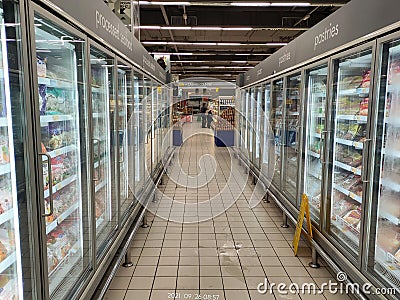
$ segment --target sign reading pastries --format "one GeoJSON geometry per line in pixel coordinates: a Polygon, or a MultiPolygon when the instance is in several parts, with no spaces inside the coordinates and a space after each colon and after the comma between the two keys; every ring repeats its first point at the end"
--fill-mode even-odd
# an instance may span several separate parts
{"type": "Polygon", "coordinates": [[[307,238],[310,240],[312,239],[312,228],[310,216],[310,212],[309,207],[308,198],[306,194],[303,194],[301,203],[300,207],[300,211],[298,217],[293,243],[294,251],[294,255],[297,256],[298,249],[298,245],[300,240],[301,233],[303,230],[303,226],[304,214],[306,214],[306,216],[307,228],[308,232],[305,232],[307,238]]]}

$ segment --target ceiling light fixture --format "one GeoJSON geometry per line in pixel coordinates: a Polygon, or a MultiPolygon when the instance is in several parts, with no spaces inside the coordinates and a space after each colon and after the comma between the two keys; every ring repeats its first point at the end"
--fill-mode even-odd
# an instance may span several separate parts
{"type": "Polygon", "coordinates": [[[142,41],[143,44],[148,45],[177,45],[198,46],[284,46],[288,44],[286,43],[279,42],[259,43],[246,43],[230,42],[224,43],[226,42],[182,42],[160,41],[142,41]]]}
{"type": "Polygon", "coordinates": [[[140,26],[136,26],[133,28],[138,29],[136,28],[147,30],[191,30],[214,31],[220,31],[218,30],[227,31],[238,31],[266,30],[297,31],[305,31],[310,28],[304,27],[299,28],[295,27],[231,27],[209,26],[169,26],[147,25],[142,25],[140,26]]]}
{"type": "MultiPolygon", "coordinates": [[[[197,53],[189,52],[181,52],[177,53],[173,52],[160,52],[154,51],[156,52],[150,52],[150,54],[157,55],[179,55],[183,56],[187,55],[192,56],[192,55],[199,56],[232,56],[233,54],[234,53],[220,52],[195,52],[197,53]]],[[[244,54],[240,54],[236,53],[233,55],[236,55],[241,56],[239,55],[248,56],[269,56],[272,54],[266,53],[260,53],[244,54]]]]}
{"type": "Polygon", "coordinates": [[[171,1],[165,1],[167,2],[159,1],[139,1],[139,5],[176,5],[181,6],[183,5],[190,6],[190,2],[176,1],[177,2],[171,1]]]}
{"type": "Polygon", "coordinates": [[[189,26],[163,26],[161,27],[160,28],[160,29],[167,30],[190,30],[193,28],[189,26]]]}
{"type": "Polygon", "coordinates": [[[285,6],[300,6],[304,7],[311,6],[311,3],[306,2],[290,3],[291,2],[286,3],[282,3],[276,2],[278,3],[270,3],[270,6],[276,6],[274,7],[285,6]]]}
{"type": "Polygon", "coordinates": [[[181,53],[167,52],[150,52],[150,54],[155,55],[171,55],[188,56],[192,56],[193,54],[194,53],[185,52],[181,53]]]}
{"type": "Polygon", "coordinates": [[[191,27],[192,30],[201,30],[214,31],[223,30],[223,28],[222,27],[210,26],[211,27],[203,26],[198,26],[196,27],[191,27]]]}
{"type": "Polygon", "coordinates": [[[265,2],[256,2],[252,3],[248,2],[231,2],[230,4],[231,6],[246,7],[267,7],[271,5],[271,3],[265,2]]]}

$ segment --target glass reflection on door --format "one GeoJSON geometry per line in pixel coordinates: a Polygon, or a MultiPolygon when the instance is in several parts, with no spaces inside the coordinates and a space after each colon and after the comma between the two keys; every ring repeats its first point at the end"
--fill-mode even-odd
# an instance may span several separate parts
{"type": "Polygon", "coordinates": [[[367,155],[363,150],[367,135],[367,125],[369,108],[370,76],[372,57],[372,50],[368,49],[334,61],[334,66],[336,82],[334,82],[334,129],[333,149],[334,156],[333,163],[333,178],[331,194],[331,223],[330,230],[332,235],[356,257],[359,253],[359,243],[361,227],[361,205],[363,197],[363,189],[362,172],[363,156],[367,155]]]}
{"type": "Polygon", "coordinates": [[[93,164],[94,197],[95,205],[96,235],[96,247],[98,255],[104,247],[104,243],[108,241],[109,236],[116,226],[116,201],[112,202],[111,167],[112,163],[111,158],[111,142],[110,112],[110,95],[113,100],[114,62],[114,58],[92,46],[90,52],[91,87],[92,105],[92,130],[93,164]]]}
{"type": "Polygon", "coordinates": [[[296,202],[297,186],[297,174],[298,158],[299,136],[300,110],[300,106],[301,102],[300,98],[301,78],[300,73],[292,76],[287,77],[285,107],[285,127],[284,140],[283,142],[285,146],[284,151],[284,183],[283,190],[289,197],[292,202],[296,202]]]}
{"type": "Polygon", "coordinates": [[[31,269],[35,265],[31,262],[32,258],[30,252],[32,245],[30,240],[29,215],[29,208],[31,199],[27,199],[27,188],[26,165],[24,149],[25,137],[24,91],[22,66],[19,55],[22,44],[20,34],[20,22],[16,23],[18,18],[18,4],[11,1],[0,1],[0,104],[0,226],[0,299],[20,299],[27,298],[36,290],[31,281],[34,273],[31,269]],[[22,266],[22,257],[24,261],[22,266]]]}
{"type": "Polygon", "coordinates": [[[307,103],[306,144],[305,172],[304,189],[305,193],[309,198],[311,217],[319,224],[320,213],[322,186],[322,164],[321,157],[323,149],[325,125],[326,94],[327,74],[328,70],[327,65],[306,71],[307,103]]]}
{"type": "Polygon", "coordinates": [[[119,138],[119,181],[121,213],[122,218],[131,204],[132,197],[129,197],[129,184],[128,180],[129,166],[128,143],[129,139],[128,123],[130,116],[133,112],[131,108],[132,93],[131,92],[132,88],[131,71],[131,67],[119,62],[117,70],[117,96],[118,110],[117,119],[119,138]],[[128,111],[128,101],[130,108],[128,111]]]}
{"type": "Polygon", "coordinates": [[[396,288],[398,294],[400,290],[400,176],[400,65],[400,39],[384,43],[382,47],[381,78],[379,92],[379,106],[378,117],[384,122],[378,122],[379,129],[377,139],[377,148],[382,150],[377,152],[376,174],[374,178],[374,193],[372,197],[377,207],[376,221],[373,219],[371,225],[376,228],[372,228],[371,243],[370,250],[373,254],[369,263],[370,269],[373,273],[378,275],[385,286],[396,288]]]}
{"type": "Polygon", "coordinates": [[[64,29],[40,15],[35,13],[35,30],[37,73],[37,77],[39,92],[38,106],[40,117],[40,126],[41,150],[43,154],[43,182],[45,213],[45,231],[47,250],[47,268],[49,280],[49,291],[52,299],[63,299],[75,287],[76,283],[82,280],[82,275],[89,262],[89,257],[88,193],[89,182],[87,180],[89,139],[87,132],[87,124],[88,118],[85,105],[87,101],[86,96],[84,65],[85,61],[84,56],[85,43],[84,39],[64,29]]]}
{"type": "Polygon", "coordinates": [[[271,111],[271,118],[270,116],[271,127],[273,132],[275,149],[274,160],[275,161],[272,182],[274,183],[275,187],[280,188],[281,182],[280,178],[281,176],[281,147],[283,143],[283,109],[284,111],[283,102],[283,78],[273,82],[272,86],[271,111]]]}
{"type": "Polygon", "coordinates": [[[134,92],[133,90],[134,98],[134,117],[133,121],[134,127],[134,139],[135,179],[135,195],[138,195],[142,191],[144,186],[145,170],[144,147],[145,132],[144,125],[144,97],[143,78],[141,74],[137,72],[134,72],[134,92]]]}
{"type": "Polygon", "coordinates": [[[254,155],[255,157],[254,162],[257,167],[261,166],[260,165],[260,150],[261,152],[260,145],[261,141],[260,140],[260,135],[261,125],[263,121],[261,117],[262,117],[261,110],[261,102],[263,101],[262,96],[263,92],[263,88],[264,87],[260,86],[256,88],[256,91],[257,95],[255,101],[255,121],[253,126],[255,126],[255,139],[254,137],[255,143],[255,148],[254,155]]]}
{"type": "MultiPolygon", "coordinates": [[[[273,142],[271,131],[270,119],[271,99],[270,100],[271,87],[270,83],[266,83],[264,87],[262,95],[261,107],[262,121],[261,127],[262,131],[261,133],[262,149],[261,148],[262,163],[261,168],[263,173],[267,176],[268,180],[272,181],[271,170],[275,168],[269,164],[270,158],[270,153],[271,149],[275,149],[273,143],[271,146],[271,140],[273,142]]],[[[273,165],[273,163],[270,164],[273,165]]]]}

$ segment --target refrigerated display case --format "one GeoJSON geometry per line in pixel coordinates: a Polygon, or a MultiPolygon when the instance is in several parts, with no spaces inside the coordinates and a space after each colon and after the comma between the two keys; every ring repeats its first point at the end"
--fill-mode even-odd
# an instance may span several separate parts
{"type": "Polygon", "coordinates": [[[318,225],[320,218],[321,201],[322,195],[322,176],[323,172],[322,165],[323,146],[325,139],[325,114],[327,103],[327,87],[328,65],[324,64],[311,69],[307,70],[305,75],[306,81],[306,105],[307,109],[305,110],[306,118],[306,124],[305,163],[304,170],[305,174],[304,185],[304,193],[308,196],[309,200],[311,217],[318,225]]]}
{"type": "Polygon", "coordinates": [[[117,98],[118,110],[117,119],[119,138],[119,154],[118,158],[119,164],[119,183],[120,201],[121,213],[120,211],[121,219],[125,215],[131,203],[132,197],[129,199],[129,186],[128,177],[129,173],[128,136],[128,123],[132,110],[128,108],[128,97],[130,103],[132,94],[131,92],[132,86],[131,74],[132,70],[128,64],[119,61],[117,71],[117,98]]]}
{"type": "Polygon", "coordinates": [[[301,74],[297,73],[286,78],[285,107],[284,118],[285,118],[284,132],[283,167],[285,175],[283,177],[283,191],[293,203],[296,203],[297,186],[297,182],[299,139],[300,108],[301,104],[301,74]]]}
{"type": "Polygon", "coordinates": [[[276,188],[280,188],[281,182],[281,147],[283,143],[283,113],[284,109],[283,104],[283,78],[273,82],[272,85],[271,108],[271,114],[270,118],[271,126],[273,132],[274,138],[274,143],[275,147],[274,152],[275,152],[274,157],[275,162],[273,176],[272,181],[276,188]]]}
{"type": "Polygon", "coordinates": [[[0,147],[1,152],[0,159],[0,299],[24,299],[23,284],[28,291],[31,284],[31,273],[29,241],[25,238],[28,234],[28,228],[22,228],[28,217],[26,198],[26,184],[23,147],[24,141],[20,138],[23,117],[21,104],[23,100],[23,92],[21,70],[19,66],[19,57],[15,55],[14,50],[19,50],[21,41],[16,38],[20,36],[20,28],[16,26],[15,32],[9,30],[11,22],[15,24],[17,17],[18,9],[15,3],[8,3],[7,7],[0,0],[0,36],[1,40],[0,47],[0,147]],[[22,267],[22,255],[24,255],[24,271],[22,267]],[[26,249],[22,249],[21,241],[25,245],[26,249]],[[25,232],[26,236],[20,237],[25,232]]]}
{"type": "Polygon", "coordinates": [[[270,118],[269,113],[270,115],[271,99],[271,87],[270,83],[266,83],[263,87],[261,106],[261,113],[262,117],[261,126],[261,160],[262,158],[261,169],[262,173],[267,176],[267,178],[270,182],[272,179],[271,172],[275,168],[269,164],[270,158],[271,138],[271,131],[270,118]]]}
{"type": "Polygon", "coordinates": [[[117,225],[117,212],[116,201],[111,200],[116,198],[112,194],[112,179],[111,166],[114,165],[111,156],[111,128],[110,124],[113,120],[110,114],[110,100],[114,98],[113,94],[114,90],[114,58],[104,50],[100,50],[98,46],[90,46],[90,84],[91,96],[92,118],[92,132],[93,166],[94,197],[95,205],[96,235],[96,246],[98,256],[104,248],[104,243],[107,242],[110,235],[117,225]]]}
{"type": "Polygon", "coordinates": [[[378,83],[377,107],[378,125],[376,144],[374,186],[372,198],[372,211],[377,213],[371,216],[371,231],[368,267],[368,271],[375,275],[385,286],[395,288],[400,293],[400,173],[400,49],[400,40],[397,38],[383,42],[380,48],[381,53],[380,60],[380,79],[378,83]]]}
{"type": "Polygon", "coordinates": [[[145,153],[146,171],[146,175],[145,180],[147,180],[152,172],[152,132],[153,128],[152,123],[152,111],[153,107],[152,82],[150,78],[144,77],[144,92],[146,113],[145,118],[145,130],[146,134],[145,143],[145,153]]]}
{"type": "Polygon", "coordinates": [[[144,92],[142,75],[134,70],[134,118],[131,122],[134,128],[134,139],[135,179],[135,196],[139,195],[143,189],[144,185],[145,171],[144,148],[145,129],[143,129],[144,125],[144,104],[145,102],[143,92],[144,92]]]}
{"type": "Polygon", "coordinates": [[[368,156],[364,151],[364,144],[367,140],[367,128],[369,109],[370,87],[370,76],[372,60],[372,49],[368,48],[333,60],[334,70],[333,107],[332,115],[333,137],[331,142],[332,160],[330,193],[331,205],[331,215],[330,232],[334,239],[346,249],[356,258],[359,254],[360,234],[362,226],[362,207],[364,186],[362,176],[364,171],[363,166],[363,158],[368,156]]]}
{"type": "Polygon", "coordinates": [[[89,158],[88,119],[87,100],[85,70],[82,63],[85,59],[85,38],[72,28],[66,25],[61,27],[60,22],[46,17],[37,11],[35,17],[35,36],[38,94],[39,98],[36,105],[37,113],[40,117],[40,132],[37,132],[40,142],[43,160],[42,179],[42,187],[45,210],[44,218],[45,224],[43,234],[46,238],[47,260],[43,265],[47,267],[49,295],[53,299],[61,299],[66,297],[73,289],[90,263],[90,242],[88,228],[89,205],[88,192],[90,185],[88,181],[89,158]]]}
{"type": "Polygon", "coordinates": [[[254,123],[255,129],[255,144],[254,163],[258,169],[260,166],[260,136],[261,125],[263,121],[262,119],[261,108],[261,103],[263,100],[263,88],[264,87],[260,86],[256,88],[256,93],[257,95],[255,101],[256,108],[255,109],[255,125],[254,123]]]}
{"type": "Polygon", "coordinates": [[[248,125],[247,129],[248,133],[248,148],[250,161],[254,163],[254,149],[255,148],[254,141],[254,136],[255,130],[254,126],[255,114],[255,101],[256,103],[255,96],[256,96],[254,87],[253,87],[249,89],[249,103],[247,119],[248,125]]]}

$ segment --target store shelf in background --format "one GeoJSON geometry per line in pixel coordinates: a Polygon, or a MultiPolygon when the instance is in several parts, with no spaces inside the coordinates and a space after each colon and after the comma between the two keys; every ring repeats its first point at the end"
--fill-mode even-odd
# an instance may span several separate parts
{"type": "Polygon", "coordinates": [[[49,283],[51,290],[55,290],[56,287],[67,277],[71,270],[78,262],[81,258],[80,256],[73,256],[70,254],[74,254],[78,252],[79,248],[79,244],[77,241],[77,243],[73,245],[66,256],[61,259],[57,265],[53,270],[49,272],[49,283]],[[65,268],[62,268],[62,267],[64,263],[69,263],[67,264],[72,267],[65,268]]]}
{"type": "Polygon", "coordinates": [[[400,192],[400,184],[393,181],[387,178],[383,178],[381,181],[381,183],[383,186],[388,188],[394,191],[399,192],[400,192]]]}
{"type": "Polygon", "coordinates": [[[0,167],[0,176],[6,174],[10,173],[11,171],[11,167],[9,163],[5,163],[7,164],[1,164],[0,167]]]}
{"type": "Polygon", "coordinates": [[[99,86],[92,85],[92,89],[91,87],[92,92],[98,93],[102,93],[104,90],[99,86]]]}
{"type": "Polygon", "coordinates": [[[397,226],[400,225],[400,218],[398,217],[396,217],[391,214],[390,213],[383,210],[380,210],[379,215],[380,218],[383,218],[388,220],[393,223],[393,224],[397,226]]]}
{"type": "Polygon", "coordinates": [[[99,163],[99,161],[96,161],[94,164],[94,168],[98,168],[100,164],[101,165],[104,165],[104,161],[105,163],[104,159],[101,159],[99,163]]]}
{"type": "Polygon", "coordinates": [[[313,134],[312,132],[312,136],[318,138],[322,139],[321,138],[321,134],[319,133],[314,132],[313,134]]]}
{"type": "Polygon", "coordinates": [[[351,95],[364,97],[369,94],[369,88],[356,88],[355,89],[351,89],[341,90],[338,94],[340,95],[338,96],[347,95],[351,95]]]}
{"type": "Polygon", "coordinates": [[[350,166],[341,162],[337,161],[335,161],[334,165],[338,167],[351,172],[357,175],[361,175],[361,169],[353,167],[350,166]]]}
{"type": "Polygon", "coordinates": [[[46,225],[46,234],[48,234],[56,228],[57,228],[60,223],[61,223],[70,216],[73,212],[79,208],[79,202],[77,202],[70,207],[64,212],[56,219],[52,222],[46,225]]]}
{"type": "Polygon", "coordinates": [[[2,214],[0,214],[0,224],[2,224],[6,222],[12,218],[13,214],[13,208],[12,208],[8,210],[2,214]]]}
{"type": "Polygon", "coordinates": [[[12,264],[16,262],[16,255],[15,251],[12,253],[3,260],[0,264],[0,274],[4,273],[5,270],[9,268],[12,264]]]}
{"type": "MultiPolygon", "coordinates": [[[[71,176],[57,184],[53,186],[52,190],[53,192],[53,194],[67,186],[73,182],[77,179],[77,176],[75,175],[73,175],[71,176]]],[[[44,191],[44,198],[48,198],[49,196],[49,191],[48,189],[44,191]]]]}
{"type": "Polygon", "coordinates": [[[317,153],[310,150],[308,150],[308,154],[311,156],[318,158],[320,158],[320,154],[317,153]]]}
{"type": "Polygon", "coordinates": [[[359,243],[358,237],[360,233],[359,232],[354,226],[347,222],[341,217],[337,215],[335,216],[337,221],[333,220],[332,219],[332,223],[344,234],[353,242],[357,244],[359,243]]]}
{"type": "Polygon", "coordinates": [[[103,180],[102,182],[95,186],[95,193],[96,193],[103,188],[106,184],[106,180],[103,180]]]}
{"type": "Polygon", "coordinates": [[[322,180],[322,176],[311,172],[307,173],[309,174],[315,178],[319,180],[322,180]]]}
{"type": "Polygon", "coordinates": [[[363,143],[353,141],[339,138],[336,138],[336,142],[342,144],[354,147],[357,149],[363,149],[363,143]]]}
{"type": "Polygon", "coordinates": [[[315,97],[326,97],[326,92],[312,92],[312,95],[315,97]]]}
{"type": "Polygon", "coordinates": [[[385,270],[389,272],[397,278],[397,280],[400,280],[400,262],[395,256],[390,253],[379,247],[377,247],[376,256],[376,260],[385,270]]]}
{"type": "Polygon", "coordinates": [[[361,197],[350,191],[344,188],[339,185],[334,183],[333,186],[334,188],[347,196],[348,196],[359,203],[362,203],[362,197],[361,197]]]}
{"type": "Polygon", "coordinates": [[[73,120],[73,117],[70,115],[65,115],[59,114],[61,115],[44,115],[40,116],[40,123],[42,127],[47,125],[50,123],[58,122],[67,121],[73,120]]]}
{"type": "Polygon", "coordinates": [[[359,123],[366,123],[367,121],[367,116],[351,115],[337,115],[337,119],[342,120],[346,120],[357,121],[359,123]]]}
{"type": "Polygon", "coordinates": [[[96,229],[100,229],[98,228],[103,224],[104,220],[104,212],[98,219],[97,217],[96,224],[96,229]]]}
{"type": "MultiPolygon", "coordinates": [[[[53,158],[61,155],[66,154],[69,152],[70,152],[74,151],[76,147],[74,145],[70,145],[65,147],[63,147],[46,153],[48,154],[53,158]]],[[[43,161],[46,161],[48,157],[44,156],[42,158],[43,161]]]]}
{"type": "Polygon", "coordinates": [[[38,77],[38,83],[46,85],[48,87],[54,87],[66,89],[71,89],[74,87],[72,83],[68,81],[60,79],[55,79],[42,77],[38,77]]]}

